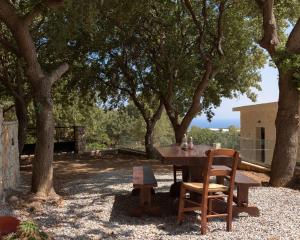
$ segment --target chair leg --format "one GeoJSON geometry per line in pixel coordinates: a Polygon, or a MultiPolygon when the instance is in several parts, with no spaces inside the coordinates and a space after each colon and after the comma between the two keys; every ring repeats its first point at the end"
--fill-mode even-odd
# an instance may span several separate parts
{"type": "Polygon", "coordinates": [[[226,230],[228,231],[232,231],[232,220],[233,212],[232,214],[233,209],[233,205],[232,207],[233,201],[233,197],[234,196],[230,195],[227,200],[227,223],[226,230]]]}
{"type": "Polygon", "coordinates": [[[184,187],[182,185],[181,187],[179,201],[178,215],[177,220],[177,224],[181,224],[181,223],[183,219],[184,212],[185,196],[186,191],[184,187]]]}
{"type": "Polygon", "coordinates": [[[207,233],[207,213],[208,207],[207,209],[208,204],[208,200],[206,196],[205,198],[205,194],[203,194],[202,199],[201,216],[201,234],[204,235],[207,233]]]}
{"type": "MultiPolygon", "coordinates": [[[[212,210],[212,199],[208,199],[208,212],[207,210],[208,214],[211,214],[212,210]]],[[[209,195],[210,195],[210,194],[209,193],[209,195]]]]}
{"type": "Polygon", "coordinates": [[[201,212],[201,234],[204,235],[207,233],[207,219],[206,215],[208,214],[202,214],[201,212]]]}

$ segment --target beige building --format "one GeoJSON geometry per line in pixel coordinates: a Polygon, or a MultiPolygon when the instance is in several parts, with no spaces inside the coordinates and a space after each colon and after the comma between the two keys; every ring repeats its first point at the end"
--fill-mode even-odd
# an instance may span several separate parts
{"type": "Polygon", "coordinates": [[[240,152],[242,157],[247,161],[257,163],[261,163],[269,165],[271,164],[275,143],[276,137],[276,133],[275,122],[278,106],[277,102],[272,102],[270,103],[260,104],[233,108],[233,111],[240,111],[240,122],[241,126],[240,133],[240,152]]]}

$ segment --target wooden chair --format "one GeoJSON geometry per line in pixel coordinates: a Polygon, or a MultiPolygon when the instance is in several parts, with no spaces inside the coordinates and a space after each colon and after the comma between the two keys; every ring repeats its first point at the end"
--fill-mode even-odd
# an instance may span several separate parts
{"type": "Polygon", "coordinates": [[[239,158],[239,153],[231,149],[217,149],[215,150],[209,150],[206,152],[207,156],[207,160],[206,165],[203,169],[203,183],[193,182],[184,182],[181,187],[179,203],[178,217],[177,222],[180,223],[182,222],[185,212],[194,211],[201,211],[201,234],[206,234],[207,230],[207,223],[208,219],[213,218],[226,218],[227,226],[227,231],[232,231],[232,212],[234,183],[237,166],[239,158]],[[223,157],[232,158],[231,167],[223,168],[213,168],[212,164],[214,157],[223,157]],[[211,205],[213,200],[225,201],[223,199],[227,199],[226,208],[227,208],[225,213],[217,213],[212,211],[211,205]],[[210,183],[210,176],[223,177],[228,178],[229,186],[224,185],[222,184],[210,183]],[[201,194],[201,204],[197,201],[190,199],[186,198],[186,192],[201,194]],[[185,205],[189,204],[189,206],[185,205]]]}

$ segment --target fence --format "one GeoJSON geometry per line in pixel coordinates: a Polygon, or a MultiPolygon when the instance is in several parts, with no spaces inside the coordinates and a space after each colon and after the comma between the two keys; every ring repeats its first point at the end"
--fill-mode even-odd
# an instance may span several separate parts
{"type": "Polygon", "coordinates": [[[240,149],[241,155],[245,161],[266,165],[271,165],[274,149],[275,144],[275,140],[266,139],[264,140],[258,139],[240,138],[240,149]]]}
{"type": "MultiPolygon", "coordinates": [[[[70,152],[81,153],[85,151],[85,131],[84,127],[80,126],[75,126],[67,127],[57,126],[56,128],[55,126],[54,139],[54,151],[55,153],[66,152],[70,152]]],[[[34,154],[35,149],[36,135],[36,129],[34,128],[29,128],[28,131],[27,135],[26,142],[22,151],[22,155],[27,155],[34,154]]]]}

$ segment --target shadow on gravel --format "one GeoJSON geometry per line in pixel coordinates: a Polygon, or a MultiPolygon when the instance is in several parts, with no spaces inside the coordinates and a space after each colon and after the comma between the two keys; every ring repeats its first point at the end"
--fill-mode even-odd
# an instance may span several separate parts
{"type": "MultiPolygon", "coordinates": [[[[115,196],[111,214],[109,222],[119,225],[131,225],[135,226],[142,225],[149,225],[153,224],[156,225],[157,229],[163,231],[165,235],[172,236],[178,236],[178,234],[194,233],[199,234],[200,229],[200,225],[197,219],[197,213],[192,213],[186,214],[185,221],[180,226],[176,222],[177,213],[176,206],[177,202],[170,196],[169,192],[157,192],[153,197],[153,206],[160,206],[162,215],[159,217],[153,217],[144,215],[140,218],[135,217],[131,217],[129,213],[130,209],[134,208],[138,206],[139,202],[138,196],[124,195],[117,195],[115,196]]],[[[220,228],[211,228],[212,232],[217,231],[224,231],[226,224],[223,219],[211,219],[209,223],[215,222],[215,223],[219,222],[222,224],[220,228]]]]}
{"type": "Polygon", "coordinates": [[[167,192],[159,192],[153,195],[153,206],[159,206],[162,214],[161,217],[152,217],[145,215],[140,218],[130,216],[130,210],[135,208],[139,206],[139,196],[123,195],[117,195],[115,196],[110,218],[110,222],[114,222],[120,224],[126,224],[142,225],[151,223],[151,219],[156,223],[161,223],[161,224],[165,222],[165,217],[169,216],[176,217],[176,213],[173,209],[173,205],[174,199],[169,196],[171,195],[167,192]],[[147,218],[147,222],[143,221],[147,218]]]}

